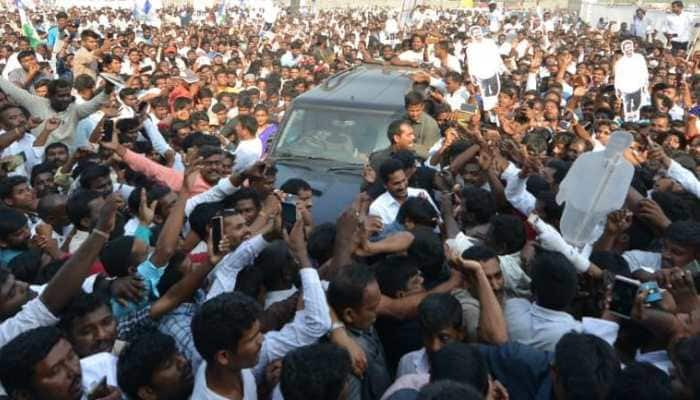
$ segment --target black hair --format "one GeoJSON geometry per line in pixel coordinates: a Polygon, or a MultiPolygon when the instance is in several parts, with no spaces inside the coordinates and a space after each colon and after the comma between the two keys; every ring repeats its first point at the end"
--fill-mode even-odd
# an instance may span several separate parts
{"type": "Polygon", "coordinates": [[[683,338],[674,344],[671,350],[672,355],[671,358],[677,368],[677,374],[684,385],[689,387],[695,394],[697,399],[697,394],[700,393],[700,335],[696,335],[687,338],[683,338]]]}
{"type": "Polygon", "coordinates": [[[21,51],[17,54],[17,60],[21,62],[22,59],[30,56],[35,57],[36,55],[34,51],[30,49],[29,50],[25,50],[21,51]]]}
{"type": "Polygon", "coordinates": [[[174,339],[170,336],[157,331],[153,331],[139,336],[124,348],[120,354],[117,365],[117,381],[120,389],[131,399],[138,399],[138,388],[150,385],[154,373],[166,363],[171,358],[178,353],[174,339]]]}
{"type": "Polygon", "coordinates": [[[74,89],[79,92],[88,89],[94,89],[96,84],[95,79],[90,76],[86,74],[81,74],[76,77],[73,82],[74,89]]]}
{"type": "Polygon", "coordinates": [[[480,352],[477,346],[459,342],[454,342],[448,344],[436,352],[429,354],[430,374],[431,383],[442,380],[449,380],[470,385],[484,395],[487,394],[489,387],[489,369],[485,359],[480,352]]]}
{"type": "Polygon", "coordinates": [[[672,222],[692,219],[691,216],[690,204],[680,195],[672,192],[658,191],[654,191],[651,196],[653,201],[657,203],[667,218],[672,222]]]}
{"type": "Polygon", "coordinates": [[[464,250],[461,256],[467,260],[471,260],[480,262],[484,262],[498,257],[497,253],[485,246],[475,245],[464,250]]]}
{"type": "Polygon", "coordinates": [[[6,391],[14,399],[20,391],[32,393],[36,365],[44,359],[54,347],[64,336],[60,329],[56,327],[39,327],[20,334],[0,348],[0,379],[6,391]]]}
{"type": "Polygon", "coordinates": [[[410,258],[406,256],[390,256],[372,266],[376,275],[376,279],[379,285],[382,294],[394,298],[398,297],[398,292],[406,289],[409,279],[419,273],[417,264],[410,258]]]}
{"type": "Polygon", "coordinates": [[[256,208],[261,208],[261,202],[260,195],[254,189],[250,188],[242,188],[239,189],[231,195],[226,197],[223,202],[226,206],[235,207],[238,202],[242,200],[252,200],[256,208]]]}
{"type": "Polygon", "coordinates": [[[281,190],[285,193],[296,195],[298,195],[299,191],[311,191],[311,187],[309,183],[303,179],[297,178],[291,178],[286,181],[280,186],[280,190],[281,190]]]}
{"type": "Polygon", "coordinates": [[[5,199],[10,198],[15,187],[20,185],[28,183],[27,177],[22,176],[10,176],[0,180],[0,199],[5,199]]]}
{"type": "Polygon", "coordinates": [[[192,335],[196,349],[205,360],[210,363],[214,362],[216,353],[223,350],[237,351],[238,345],[245,332],[253,327],[261,312],[260,307],[255,300],[243,294],[235,292],[228,292],[219,295],[205,302],[195,314],[191,324],[192,335]]]}
{"type": "Polygon", "coordinates": [[[126,235],[120,236],[107,242],[100,253],[99,258],[104,267],[105,271],[111,276],[124,277],[129,275],[129,269],[134,240],[135,240],[134,236],[126,235]]]}
{"type": "Polygon", "coordinates": [[[383,183],[387,183],[389,179],[390,175],[394,174],[397,171],[402,170],[403,172],[404,167],[402,163],[395,159],[391,158],[386,160],[380,165],[379,172],[379,176],[383,183]]]}
{"type": "Polygon", "coordinates": [[[458,331],[463,331],[465,323],[463,317],[461,305],[457,299],[452,295],[448,293],[433,293],[424,298],[418,306],[418,321],[420,326],[421,332],[424,337],[435,335],[441,330],[448,328],[452,328],[458,331]]]}
{"type": "Polygon", "coordinates": [[[492,193],[488,190],[470,185],[463,188],[460,193],[464,207],[464,211],[473,215],[474,217],[474,222],[480,225],[488,223],[493,216],[497,214],[497,207],[492,193]]]}
{"type": "Polygon", "coordinates": [[[400,150],[391,154],[391,158],[398,160],[402,163],[404,169],[408,169],[416,166],[416,156],[414,152],[410,150],[400,150]]]}
{"type": "Polygon", "coordinates": [[[100,297],[93,293],[86,293],[82,291],[73,297],[61,315],[61,319],[58,326],[69,336],[73,323],[77,320],[95,311],[101,307],[107,307],[111,314],[111,307],[100,297]]]}
{"type": "Polygon", "coordinates": [[[258,127],[257,122],[254,117],[253,117],[249,115],[239,115],[238,118],[238,123],[251,134],[255,135],[258,127]]]}
{"type": "Polygon", "coordinates": [[[424,98],[422,94],[420,92],[416,91],[412,91],[405,95],[404,100],[405,107],[407,108],[411,106],[418,105],[423,105],[424,103],[424,98]]]}
{"type": "Polygon", "coordinates": [[[55,148],[63,148],[68,154],[69,150],[68,147],[65,143],[59,142],[55,142],[46,146],[45,150],[45,154],[49,152],[51,150],[55,148]]]}
{"type": "Polygon", "coordinates": [[[0,210],[0,239],[6,240],[8,236],[9,236],[17,232],[21,229],[27,226],[27,217],[23,213],[18,211],[14,209],[1,207],[0,210]]]}
{"type": "Polygon", "coordinates": [[[51,173],[53,177],[53,175],[55,168],[55,167],[52,163],[44,162],[34,166],[31,171],[30,183],[31,181],[32,185],[34,185],[34,181],[39,174],[47,173],[51,173]]]}
{"type": "Polygon", "coordinates": [[[351,371],[351,360],[346,350],[333,344],[326,343],[301,347],[290,351],[283,359],[282,370],[280,378],[280,388],[285,400],[320,400],[337,399],[345,386],[345,382],[351,371]]]}
{"type": "Polygon", "coordinates": [[[130,194],[127,200],[127,205],[129,210],[132,214],[137,215],[140,207],[141,193],[141,189],[146,189],[146,199],[149,204],[154,201],[160,200],[165,196],[171,192],[171,190],[168,186],[161,184],[150,185],[150,188],[142,187],[135,187],[130,194]]]}
{"type": "Polygon", "coordinates": [[[396,219],[401,225],[405,224],[406,218],[410,218],[415,224],[433,228],[439,223],[439,217],[438,213],[433,206],[427,199],[420,197],[409,197],[400,207],[396,219]]]}
{"type": "Polygon", "coordinates": [[[663,235],[663,238],[670,241],[686,247],[692,247],[696,249],[700,248],[700,223],[693,221],[677,221],[671,223],[666,229],[663,235]]]}
{"type": "Polygon", "coordinates": [[[653,365],[645,362],[631,362],[626,365],[613,384],[609,394],[606,400],[672,400],[672,396],[671,379],[666,373],[653,365]]]}
{"type": "Polygon", "coordinates": [[[541,205],[544,212],[547,216],[541,216],[548,221],[557,221],[561,219],[564,209],[564,205],[557,202],[555,193],[551,191],[547,190],[548,191],[542,191],[537,194],[536,199],[541,205]]]}
{"type": "Polygon", "coordinates": [[[561,183],[567,174],[571,166],[571,163],[561,160],[554,159],[549,161],[546,166],[555,170],[553,176],[554,182],[558,184],[561,183]]]}
{"type": "Polygon", "coordinates": [[[187,254],[180,250],[176,250],[171,257],[166,268],[162,276],[158,282],[157,288],[158,292],[161,297],[173,286],[181,280],[184,275],[179,267],[188,256],[187,254]]]}
{"type": "Polygon", "coordinates": [[[205,146],[220,147],[220,141],[214,136],[206,134],[200,132],[196,132],[189,135],[182,141],[181,146],[184,151],[187,151],[189,148],[194,147],[200,148],[205,146]]]}
{"type": "Polygon", "coordinates": [[[578,282],[576,269],[570,261],[560,253],[539,250],[531,262],[531,269],[532,279],[531,286],[538,305],[550,309],[560,311],[565,310],[572,302],[576,295],[578,282]]]}
{"type": "Polygon", "coordinates": [[[421,388],[418,395],[417,400],[483,400],[484,398],[482,394],[472,386],[448,380],[443,380],[432,383],[421,388]]]}
{"type": "Polygon", "coordinates": [[[328,304],[335,309],[336,313],[341,314],[347,308],[356,309],[362,305],[363,298],[366,287],[376,280],[375,274],[367,265],[354,263],[342,268],[331,281],[327,293],[328,304]]]}
{"type": "Polygon", "coordinates": [[[387,129],[387,137],[390,143],[394,144],[394,136],[399,134],[401,129],[401,126],[407,124],[410,126],[410,122],[408,120],[404,119],[398,119],[400,120],[395,120],[390,123],[387,129]]]}
{"type": "Polygon", "coordinates": [[[323,264],[327,261],[332,258],[333,253],[333,249],[336,233],[336,225],[333,223],[324,223],[314,227],[309,236],[307,243],[307,248],[310,257],[320,264],[323,264]]]}
{"type": "Polygon", "coordinates": [[[66,203],[66,213],[71,223],[78,227],[82,227],[81,222],[82,218],[89,218],[90,214],[89,203],[96,199],[101,198],[101,194],[91,190],[85,189],[80,189],[73,192],[66,203]]]}
{"type": "Polygon", "coordinates": [[[527,240],[524,222],[516,216],[503,214],[497,214],[492,217],[490,221],[491,226],[490,231],[491,241],[502,245],[504,254],[511,254],[520,251],[524,246],[527,240]]]}
{"type": "Polygon", "coordinates": [[[431,289],[435,284],[440,283],[447,278],[445,264],[446,257],[445,256],[443,243],[440,237],[434,232],[432,228],[426,227],[418,226],[411,232],[414,238],[407,251],[408,256],[413,258],[418,264],[425,279],[425,284],[426,288],[431,289]]]}
{"type": "Polygon", "coordinates": [[[620,254],[610,251],[593,251],[589,258],[591,262],[602,269],[609,271],[615,274],[632,278],[632,274],[630,270],[629,265],[625,258],[620,254]]]}
{"type": "Polygon", "coordinates": [[[620,371],[620,362],[611,346],[601,338],[593,335],[572,332],[564,335],[557,344],[555,349],[554,364],[557,374],[556,382],[563,388],[566,398],[570,400],[597,399],[604,400],[620,371]]]}
{"type": "Polygon", "coordinates": [[[89,189],[93,181],[99,178],[106,177],[110,177],[110,168],[104,165],[100,164],[94,164],[87,167],[80,175],[80,179],[79,181],[82,188],[89,189]]]}
{"type": "Polygon", "coordinates": [[[224,209],[223,205],[220,203],[204,203],[195,207],[191,214],[190,213],[189,221],[191,229],[203,240],[208,237],[208,229],[211,219],[224,209]]]}
{"type": "Polygon", "coordinates": [[[263,275],[263,284],[269,290],[275,290],[274,288],[285,281],[285,275],[296,268],[296,263],[292,255],[286,242],[279,240],[271,243],[262,250],[255,259],[253,264],[253,268],[262,271],[263,275]]]}

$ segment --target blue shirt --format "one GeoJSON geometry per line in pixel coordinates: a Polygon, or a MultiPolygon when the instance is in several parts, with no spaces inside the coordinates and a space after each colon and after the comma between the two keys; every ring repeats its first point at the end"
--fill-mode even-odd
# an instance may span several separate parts
{"type": "Polygon", "coordinates": [[[118,319],[129,313],[135,312],[145,308],[152,302],[159,298],[159,294],[157,288],[160,279],[165,271],[165,267],[157,267],[149,259],[140,264],[137,269],[137,275],[143,278],[143,283],[145,287],[145,295],[138,303],[130,302],[125,306],[120,303],[115,299],[111,300],[111,305],[114,316],[118,319]]]}
{"type": "Polygon", "coordinates": [[[500,346],[478,345],[479,350],[487,363],[492,376],[504,385],[508,392],[510,399],[515,400],[554,400],[553,383],[550,376],[550,366],[554,357],[553,353],[537,350],[531,347],[514,342],[510,342],[500,346]]]}

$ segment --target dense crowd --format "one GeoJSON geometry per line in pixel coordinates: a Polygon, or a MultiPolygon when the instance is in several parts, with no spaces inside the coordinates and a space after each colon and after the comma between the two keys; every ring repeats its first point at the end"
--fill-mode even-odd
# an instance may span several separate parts
{"type": "Polygon", "coordinates": [[[693,54],[692,19],[675,0],[661,24],[651,23],[640,8],[631,23],[587,25],[574,14],[539,8],[508,14],[493,4],[482,10],[438,10],[421,6],[407,14],[372,8],[291,13],[265,2],[263,8],[164,9],[146,20],[128,10],[48,9],[0,14],[3,42],[0,51],[0,384],[7,399],[137,399],[142,400],[219,399],[354,400],[405,399],[700,399],[700,180],[700,52],[693,54]],[[405,115],[387,126],[388,147],[353,155],[366,165],[358,170],[357,196],[333,222],[314,221],[315,187],[300,177],[280,182],[273,154],[279,127],[294,100],[336,73],[363,64],[408,72],[412,87],[405,97],[405,115]],[[597,155],[612,161],[615,150],[623,153],[616,165],[631,170],[615,209],[600,218],[584,244],[566,241],[562,221],[566,204],[596,196],[594,170],[571,166],[597,155]],[[614,149],[623,137],[632,144],[614,149]],[[282,218],[291,205],[294,218],[282,218]]]}

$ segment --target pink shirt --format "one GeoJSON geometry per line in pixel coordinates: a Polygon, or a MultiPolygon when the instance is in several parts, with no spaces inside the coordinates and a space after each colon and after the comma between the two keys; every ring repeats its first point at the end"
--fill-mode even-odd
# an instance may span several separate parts
{"type": "MultiPolygon", "coordinates": [[[[159,164],[142,155],[127,149],[123,159],[126,164],[135,171],[143,173],[147,176],[158,180],[169,187],[172,191],[180,191],[182,187],[184,178],[184,173],[159,164]]],[[[206,191],[212,187],[206,182],[199,173],[189,194],[193,196],[206,191]]]]}

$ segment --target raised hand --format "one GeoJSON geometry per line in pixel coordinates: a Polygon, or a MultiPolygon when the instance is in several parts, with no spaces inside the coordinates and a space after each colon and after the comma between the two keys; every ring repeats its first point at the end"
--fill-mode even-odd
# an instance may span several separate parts
{"type": "Polygon", "coordinates": [[[152,222],[154,218],[157,205],[158,201],[154,200],[148,205],[147,198],[146,189],[142,187],[140,194],[140,201],[138,213],[138,218],[142,225],[149,226],[152,222]]]}
{"type": "Polygon", "coordinates": [[[121,196],[117,193],[113,193],[105,199],[105,203],[100,211],[95,228],[103,232],[108,233],[114,229],[116,216],[117,211],[123,207],[125,203],[121,196]]]}

